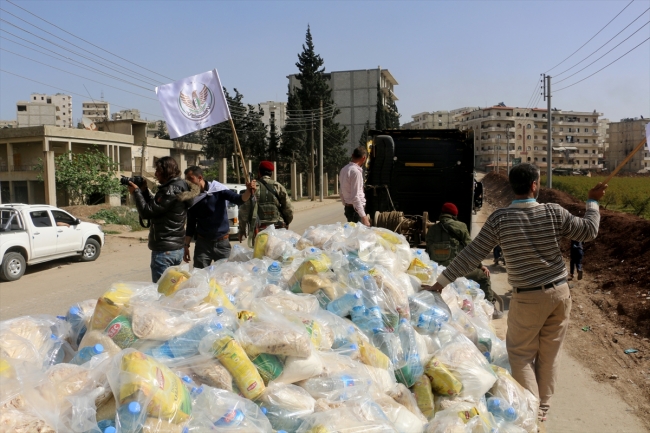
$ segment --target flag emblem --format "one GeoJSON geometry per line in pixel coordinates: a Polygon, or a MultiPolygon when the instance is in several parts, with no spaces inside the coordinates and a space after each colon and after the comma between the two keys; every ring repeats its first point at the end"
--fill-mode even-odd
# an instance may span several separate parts
{"type": "Polygon", "coordinates": [[[179,92],[179,97],[178,102],[181,113],[190,120],[201,120],[209,116],[214,106],[214,96],[211,90],[204,84],[202,88],[197,94],[196,90],[191,90],[191,96],[187,96],[184,92],[185,88],[179,92]]]}

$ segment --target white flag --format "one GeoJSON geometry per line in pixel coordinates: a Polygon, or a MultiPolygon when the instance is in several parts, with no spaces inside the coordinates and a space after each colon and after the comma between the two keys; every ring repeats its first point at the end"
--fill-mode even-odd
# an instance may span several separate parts
{"type": "Polygon", "coordinates": [[[168,132],[171,138],[176,138],[207,127],[220,123],[231,118],[226,99],[220,81],[217,69],[183,79],[155,88],[167,125],[168,132]]]}
{"type": "Polygon", "coordinates": [[[649,153],[650,151],[650,123],[649,121],[646,125],[645,133],[646,137],[646,146],[648,150],[649,153]]]}

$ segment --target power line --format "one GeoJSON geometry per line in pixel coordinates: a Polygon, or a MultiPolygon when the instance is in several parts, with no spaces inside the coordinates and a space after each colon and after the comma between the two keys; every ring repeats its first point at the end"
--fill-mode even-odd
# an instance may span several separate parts
{"type": "Polygon", "coordinates": [[[612,51],[626,41],[633,36],[650,23],[650,21],[646,23],[636,31],[630,35],[625,39],[611,49],[601,56],[586,66],[574,73],[556,82],[555,84],[557,84],[566,80],[572,77],[581,72],[601,59],[612,51]]]}
{"type": "MultiPolygon", "coordinates": [[[[44,32],[49,34],[71,45],[99,58],[115,65],[126,70],[146,78],[157,85],[157,80],[152,79],[138,72],[125,67],[98,55],[97,54],[78,46],[67,41],[30,23],[27,23],[33,26],[44,32]]],[[[93,59],[88,58],[77,53],[67,48],[57,44],[33,33],[6,20],[0,18],[0,21],[4,22],[12,26],[41,39],[49,43],[76,54],[89,60],[93,61],[93,59]]],[[[1,7],[0,10],[4,10],[1,7]]],[[[101,63],[99,62],[95,61],[97,63],[101,63]]]]}
{"type": "MultiPolygon", "coordinates": [[[[650,8],[648,8],[640,15],[634,20],[619,32],[606,42],[588,56],[583,59],[571,67],[555,75],[556,78],[574,68],[586,60],[597,52],[605,46],[624,31],[645,14],[650,8]]],[[[631,36],[635,34],[649,23],[649,21],[636,31],[631,36]]],[[[629,37],[626,39],[625,40],[629,39],[629,37]]]]}
{"type": "Polygon", "coordinates": [[[635,1],[631,0],[623,9],[593,36],[586,42],[575,51],[566,58],[556,65],[550,69],[545,72],[547,74],[558,66],[560,65],[570,58],[579,51],[585,46],[599,34],[625,10],[635,1]]]}
{"type": "MultiPolygon", "coordinates": [[[[59,90],[67,93],[85,98],[88,96],[74,92],[55,86],[32,79],[23,76],[0,68],[0,71],[29,81],[59,90]]],[[[157,114],[149,113],[142,111],[139,112],[150,115],[155,117],[159,120],[165,120],[161,116],[157,114]]],[[[130,109],[133,107],[122,106],[111,102],[111,104],[117,107],[128,109],[130,109]]]]}
{"type": "Polygon", "coordinates": [[[535,85],[532,93],[526,105],[526,107],[527,109],[530,105],[535,95],[539,84],[538,85],[538,80],[536,79],[535,85]]]}
{"type": "Polygon", "coordinates": [[[650,40],[650,37],[649,37],[633,48],[621,56],[602,68],[588,76],[572,84],[556,90],[553,91],[556,92],[566,89],[575,85],[589,78],[608,67],[628,54],[633,51],[637,48],[642,45],[649,40],[650,40]]]}
{"type": "Polygon", "coordinates": [[[144,95],[139,94],[104,83],[94,80],[90,78],[79,75],[56,67],[21,55],[5,49],[0,47],[0,50],[7,52],[34,62],[66,73],[71,75],[91,81],[106,86],[137,96],[145,98],[156,101],[158,100],[144,95]]]}
{"type": "MultiPolygon", "coordinates": [[[[145,83],[153,86],[158,85],[152,80],[149,82],[125,73],[119,70],[91,58],[50,41],[33,33],[23,29],[10,23],[9,24],[34,36],[42,40],[85,59],[89,60],[102,66],[145,83]]],[[[32,42],[28,40],[16,35],[4,29],[0,28],[0,32],[4,32],[9,34],[22,40],[45,49],[48,49],[32,42]]],[[[62,57],[66,57],[64,56],[50,49],[50,51],[62,57]]],[[[1,22],[5,20],[0,19],[1,22]]]]}
{"type": "Polygon", "coordinates": [[[19,8],[33,16],[47,23],[68,34],[78,39],[83,41],[92,46],[110,54],[133,65],[152,73],[173,81],[177,81],[174,79],[166,76],[142,66],[135,63],[109,51],[67,31],[64,29],[50,22],[26,9],[16,4],[9,0],[6,1],[14,6],[19,8]]]}

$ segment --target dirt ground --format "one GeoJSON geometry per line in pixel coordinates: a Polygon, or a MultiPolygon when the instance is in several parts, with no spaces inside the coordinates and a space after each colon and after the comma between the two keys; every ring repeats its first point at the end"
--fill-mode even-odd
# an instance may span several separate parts
{"type": "MultiPolygon", "coordinates": [[[[601,219],[598,237],[595,241],[585,243],[584,280],[571,282],[573,305],[572,317],[565,345],[566,350],[590,369],[594,379],[600,382],[607,382],[619,391],[621,397],[650,429],[650,221],[614,211],[601,210],[601,219]],[[625,354],[626,349],[633,349],[637,352],[625,354]]],[[[490,173],[483,178],[486,189],[486,199],[489,205],[497,207],[507,206],[514,197],[504,174],[490,173]]],[[[542,188],[538,201],[542,203],[551,202],[558,203],[575,215],[584,215],[584,203],[563,192],[542,188]]],[[[568,266],[569,240],[563,242],[562,249],[568,266]]]]}

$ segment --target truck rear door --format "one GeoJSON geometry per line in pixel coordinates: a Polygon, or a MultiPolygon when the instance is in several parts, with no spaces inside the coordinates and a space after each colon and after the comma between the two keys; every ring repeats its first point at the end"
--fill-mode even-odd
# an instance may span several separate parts
{"type": "Polygon", "coordinates": [[[32,258],[36,259],[56,254],[57,240],[57,229],[53,222],[49,212],[46,210],[37,210],[29,212],[29,220],[32,242],[32,258]]]}

